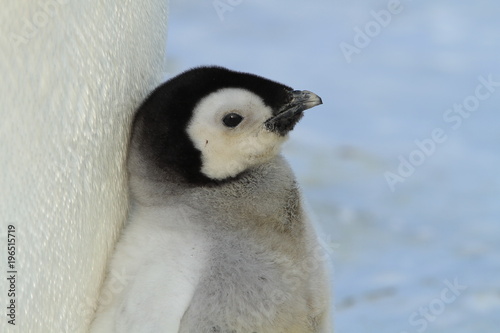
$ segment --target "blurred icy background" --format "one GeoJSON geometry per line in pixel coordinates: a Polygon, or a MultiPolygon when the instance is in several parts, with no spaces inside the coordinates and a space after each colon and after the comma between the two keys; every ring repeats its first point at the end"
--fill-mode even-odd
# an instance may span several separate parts
{"type": "Polygon", "coordinates": [[[166,78],[196,65],[216,64],[278,80],[295,88],[314,91],[323,98],[324,105],[310,110],[294,132],[285,151],[324,230],[324,237],[333,249],[336,331],[342,333],[385,332],[440,332],[500,332],[500,88],[499,84],[479,88],[482,101],[474,97],[480,78],[500,83],[500,3],[494,0],[464,1],[401,0],[397,14],[391,14],[390,22],[376,23],[373,12],[387,11],[389,0],[250,1],[246,0],[198,1],[172,0],[167,47],[169,72],[166,78]],[[386,172],[398,173],[401,156],[419,163],[411,175],[406,174],[390,187],[386,179],[386,172]],[[418,152],[416,141],[429,142],[435,129],[441,129],[445,138],[427,155],[418,152]],[[475,110],[462,116],[449,110],[465,101],[475,110]],[[348,44],[357,47],[359,52],[346,57],[339,46],[348,44]],[[367,28],[372,36],[368,43],[355,36],[367,28]]]}

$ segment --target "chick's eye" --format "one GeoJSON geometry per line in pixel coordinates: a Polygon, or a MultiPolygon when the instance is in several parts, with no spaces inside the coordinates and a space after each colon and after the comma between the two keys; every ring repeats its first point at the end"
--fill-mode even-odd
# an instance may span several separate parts
{"type": "Polygon", "coordinates": [[[244,118],[240,115],[235,113],[230,113],[226,115],[225,115],[223,119],[222,119],[224,124],[228,127],[233,128],[239,125],[243,119],[244,118]]]}

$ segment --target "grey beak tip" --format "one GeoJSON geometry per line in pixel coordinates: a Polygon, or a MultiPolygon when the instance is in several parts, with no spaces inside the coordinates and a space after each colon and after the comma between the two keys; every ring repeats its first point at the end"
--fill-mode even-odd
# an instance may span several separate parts
{"type": "Polygon", "coordinates": [[[311,108],[315,106],[323,104],[321,97],[312,92],[307,90],[302,90],[304,91],[296,91],[293,93],[295,98],[303,104],[304,108],[304,110],[307,109],[311,108]]]}

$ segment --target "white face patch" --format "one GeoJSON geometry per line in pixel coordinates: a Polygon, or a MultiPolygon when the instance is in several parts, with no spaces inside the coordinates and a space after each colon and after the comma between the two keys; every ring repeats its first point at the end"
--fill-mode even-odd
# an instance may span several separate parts
{"type": "Polygon", "coordinates": [[[265,105],[260,97],[244,89],[234,88],[226,88],[217,91],[202,99],[193,111],[193,116],[187,129],[188,134],[195,147],[202,152],[202,172],[208,177],[214,179],[223,179],[234,176],[251,167],[265,162],[277,155],[282,143],[287,139],[269,131],[264,127],[264,122],[272,116],[271,108],[265,105]],[[223,117],[231,113],[235,113],[243,117],[241,123],[233,128],[226,126],[223,121],[223,117]]]}

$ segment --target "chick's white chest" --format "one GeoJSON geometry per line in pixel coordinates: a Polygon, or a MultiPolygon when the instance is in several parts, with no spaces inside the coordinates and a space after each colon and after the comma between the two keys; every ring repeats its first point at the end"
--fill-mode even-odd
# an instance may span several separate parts
{"type": "Polygon", "coordinates": [[[115,259],[114,269],[124,270],[128,273],[129,285],[124,291],[122,301],[117,310],[116,330],[120,332],[149,332],[158,329],[175,332],[179,329],[180,321],[191,300],[203,269],[208,251],[208,242],[199,229],[189,218],[190,213],[188,208],[181,207],[169,208],[148,208],[140,207],[133,213],[123,239],[119,245],[115,259]]]}

